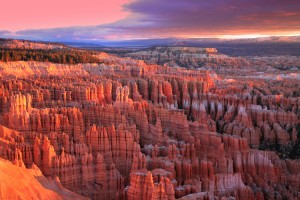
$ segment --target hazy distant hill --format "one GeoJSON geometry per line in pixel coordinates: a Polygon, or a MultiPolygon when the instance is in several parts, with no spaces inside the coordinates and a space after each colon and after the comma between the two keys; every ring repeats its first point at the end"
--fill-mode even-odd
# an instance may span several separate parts
{"type": "Polygon", "coordinates": [[[272,56],[274,55],[279,56],[283,55],[296,56],[300,56],[300,36],[294,36],[290,37],[262,37],[258,38],[238,39],[230,39],[208,38],[197,38],[183,39],[173,38],[151,39],[128,40],[120,41],[102,41],[91,43],[77,42],[79,43],[63,43],[71,46],[83,48],[87,49],[102,50],[109,53],[120,53],[131,52],[140,49],[148,48],[154,46],[165,46],[169,47],[174,46],[187,47],[199,47],[204,48],[208,47],[217,48],[220,53],[232,56],[272,56]]]}
{"type": "Polygon", "coordinates": [[[292,36],[288,37],[284,36],[277,37],[276,35],[272,37],[261,37],[255,38],[235,39],[231,39],[209,38],[188,38],[184,39],[180,38],[168,38],[146,39],[137,39],[129,40],[109,41],[110,40],[102,41],[95,41],[92,43],[90,42],[88,43],[80,41],[76,42],[64,42],[64,44],[72,44],[69,46],[77,46],[75,47],[81,46],[104,47],[127,47],[133,48],[140,47],[163,46],[197,46],[202,45],[206,46],[209,44],[244,44],[255,43],[253,44],[262,43],[300,43],[300,36],[292,36]]]}
{"type": "Polygon", "coordinates": [[[44,50],[67,49],[78,48],[104,51],[109,53],[130,52],[140,49],[148,48],[154,46],[165,46],[169,47],[174,46],[187,47],[199,47],[203,48],[210,47],[218,49],[219,53],[234,56],[272,56],[274,55],[279,56],[283,55],[296,56],[300,56],[300,36],[293,36],[289,37],[265,37],[242,39],[230,39],[208,38],[192,38],[186,39],[170,38],[148,39],[129,40],[119,41],[113,41],[83,42],[85,41],[56,43],[48,42],[9,39],[0,39],[0,48],[23,49],[40,49],[44,50]]]}

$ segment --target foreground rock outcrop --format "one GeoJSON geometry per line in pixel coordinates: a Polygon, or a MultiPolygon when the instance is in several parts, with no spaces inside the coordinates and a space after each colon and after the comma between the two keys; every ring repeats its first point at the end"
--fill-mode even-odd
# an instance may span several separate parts
{"type": "Polygon", "coordinates": [[[45,177],[43,175],[36,165],[33,165],[28,169],[14,165],[6,160],[0,159],[0,176],[1,180],[0,185],[0,199],[18,199],[22,200],[31,199],[70,199],[68,200],[74,199],[83,200],[88,198],[79,195],[75,193],[68,190],[64,189],[59,180],[58,177],[53,178],[52,180],[45,177]]]}

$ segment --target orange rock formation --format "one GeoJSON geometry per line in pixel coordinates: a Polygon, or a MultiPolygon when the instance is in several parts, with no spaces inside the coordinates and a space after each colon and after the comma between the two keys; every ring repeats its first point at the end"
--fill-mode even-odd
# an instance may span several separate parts
{"type": "Polygon", "coordinates": [[[10,166],[1,168],[1,186],[0,197],[25,198],[16,192],[27,190],[22,185],[16,184],[21,187],[10,187],[9,173],[16,172],[15,176],[36,183],[36,187],[28,189],[28,197],[49,199],[64,198],[81,198],[65,189],[92,199],[119,199],[123,200],[144,199],[246,199],[300,199],[300,161],[294,157],[298,155],[299,136],[299,98],[259,93],[259,85],[221,85],[213,79],[209,72],[177,69],[155,65],[148,65],[141,61],[111,57],[107,57],[102,64],[64,65],[30,62],[0,63],[1,78],[0,83],[0,156],[16,165],[1,160],[0,166],[10,166]],[[33,166],[40,169],[24,169],[33,166]]]}

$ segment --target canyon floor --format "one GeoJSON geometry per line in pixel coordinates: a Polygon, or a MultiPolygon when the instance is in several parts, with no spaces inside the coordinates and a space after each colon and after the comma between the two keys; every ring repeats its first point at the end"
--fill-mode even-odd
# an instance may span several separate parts
{"type": "MultiPolygon", "coordinates": [[[[137,52],[120,56],[103,53],[93,55],[102,61],[97,63],[61,64],[48,62],[24,61],[0,62],[0,199],[94,199],[105,200],[118,199],[122,200],[213,199],[243,200],[252,199],[300,199],[300,71],[297,65],[299,57],[268,57],[234,58],[214,53],[209,57],[200,55],[195,47],[185,52],[180,48],[175,49],[178,54],[166,53],[161,54],[155,49],[150,52],[137,52]],[[200,61],[205,63],[209,59],[208,63],[198,68],[200,61]],[[286,69],[282,63],[290,63],[286,69]],[[193,66],[184,68],[180,65],[193,66]],[[227,65],[218,65],[223,62],[227,65]]],[[[52,48],[67,48],[64,46],[56,46],[52,44],[52,48]]]]}

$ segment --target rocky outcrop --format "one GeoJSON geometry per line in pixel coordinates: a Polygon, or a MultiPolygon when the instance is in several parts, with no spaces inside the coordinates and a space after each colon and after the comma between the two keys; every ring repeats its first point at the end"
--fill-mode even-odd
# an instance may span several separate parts
{"type": "Polygon", "coordinates": [[[44,176],[37,166],[33,164],[29,169],[19,167],[13,164],[6,160],[0,159],[1,183],[0,197],[2,199],[19,199],[23,200],[28,199],[70,199],[89,199],[86,197],[81,196],[62,187],[60,180],[56,177],[52,179],[49,179],[44,176]],[[22,181],[19,181],[21,177],[22,181]],[[30,187],[27,186],[30,185],[30,187]]]}
{"type": "Polygon", "coordinates": [[[150,200],[154,199],[161,200],[166,199],[175,200],[174,191],[173,186],[171,182],[167,177],[161,176],[159,175],[161,174],[155,174],[160,178],[156,178],[156,181],[153,180],[153,175],[151,172],[143,171],[137,171],[139,172],[135,172],[131,173],[130,178],[130,186],[125,190],[128,200],[132,200],[145,199],[150,200]]]}

